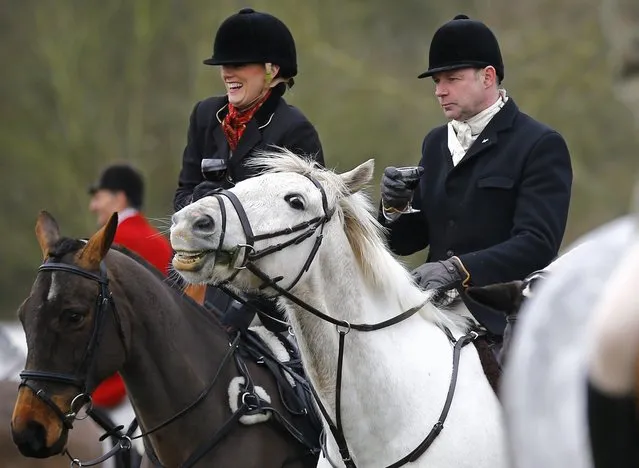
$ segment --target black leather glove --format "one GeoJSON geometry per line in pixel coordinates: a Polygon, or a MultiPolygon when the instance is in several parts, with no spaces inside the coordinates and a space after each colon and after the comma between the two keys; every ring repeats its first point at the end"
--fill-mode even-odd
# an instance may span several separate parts
{"type": "Polygon", "coordinates": [[[192,198],[191,202],[194,202],[200,199],[212,194],[215,190],[221,188],[221,182],[215,182],[206,180],[202,182],[195,187],[192,193],[192,198]]]}
{"type": "Polygon", "coordinates": [[[401,210],[407,206],[412,199],[414,190],[424,172],[424,168],[420,166],[416,166],[413,171],[401,172],[395,167],[391,166],[385,168],[381,182],[381,195],[383,203],[386,208],[390,207],[401,210]]]}
{"type": "Polygon", "coordinates": [[[458,257],[451,257],[450,259],[442,261],[425,263],[414,270],[411,273],[415,281],[424,290],[433,289],[449,290],[460,286],[467,287],[470,280],[470,275],[458,257]]]}

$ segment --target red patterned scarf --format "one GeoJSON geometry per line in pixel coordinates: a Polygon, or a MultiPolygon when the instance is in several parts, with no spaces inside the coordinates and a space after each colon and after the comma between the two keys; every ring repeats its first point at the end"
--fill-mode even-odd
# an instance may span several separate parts
{"type": "Polygon", "coordinates": [[[264,96],[257,101],[252,107],[242,112],[229,103],[228,108],[228,113],[225,117],[222,123],[223,129],[230,148],[232,151],[236,150],[238,143],[242,136],[247,124],[257,111],[270,95],[272,89],[269,89],[264,96]]]}

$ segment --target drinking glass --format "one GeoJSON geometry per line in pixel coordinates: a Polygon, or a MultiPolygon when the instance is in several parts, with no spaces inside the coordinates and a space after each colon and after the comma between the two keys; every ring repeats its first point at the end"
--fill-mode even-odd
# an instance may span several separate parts
{"type": "MultiPolygon", "coordinates": [[[[416,177],[403,179],[405,185],[409,190],[413,190],[417,187],[419,183],[420,177],[414,176],[416,177]]],[[[412,174],[416,174],[418,167],[416,166],[406,166],[404,167],[398,167],[397,170],[404,176],[408,176],[412,174]]],[[[407,214],[416,213],[420,212],[420,210],[413,208],[410,201],[407,206],[401,211],[407,214]]]]}

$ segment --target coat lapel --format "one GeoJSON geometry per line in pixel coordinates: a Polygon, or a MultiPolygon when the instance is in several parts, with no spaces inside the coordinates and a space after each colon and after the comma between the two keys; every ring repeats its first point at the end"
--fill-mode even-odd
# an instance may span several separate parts
{"type": "Polygon", "coordinates": [[[448,146],[448,136],[447,132],[444,132],[444,138],[441,144],[441,153],[446,165],[448,172],[450,172],[453,168],[452,156],[448,146]]]}
{"type": "Polygon", "coordinates": [[[217,125],[213,131],[213,136],[216,146],[217,150],[219,153],[218,157],[228,161],[230,155],[229,152],[230,149],[225,135],[223,130],[222,125],[217,125]]]}
{"type": "Polygon", "coordinates": [[[247,124],[246,128],[238,142],[238,146],[231,156],[233,163],[236,164],[243,158],[255,147],[260,143],[262,136],[255,119],[253,117],[247,124]]]}
{"type": "Polygon", "coordinates": [[[496,144],[498,139],[497,132],[488,128],[490,126],[490,122],[487,127],[480,134],[471,146],[463,157],[458,164],[459,165],[466,163],[469,160],[488,149],[492,147],[496,144]]]}
{"type": "Polygon", "coordinates": [[[512,127],[515,117],[518,112],[518,108],[511,97],[504,106],[490,121],[471,146],[455,168],[462,166],[470,160],[474,158],[488,149],[494,147],[498,141],[498,133],[512,127]]]}
{"type": "Polygon", "coordinates": [[[238,145],[231,157],[234,164],[238,164],[240,160],[249,154],[262,140],[262,129],[270,124],[273,114],[278,106],[284,102],[279,93],[273,92],[269,97],[256,112],[254,117],[247,123],[247,126],[238,142],[238,145]]]}
{"type": "Polygon", "coordinates": [[[224,117],[228,111],[228,105],[226,102],[211,118],[205,140],[205,148],[203,158],[208,158],[223,159],[228,161],[229,157],[229,146],[221,124],[224,117]],[[212,137],[214,141],[214,145],[212,145],[207,141],[212,137]]]}

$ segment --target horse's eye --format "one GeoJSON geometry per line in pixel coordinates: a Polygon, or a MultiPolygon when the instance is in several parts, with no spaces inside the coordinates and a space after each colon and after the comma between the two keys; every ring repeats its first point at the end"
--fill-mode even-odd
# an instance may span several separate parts
{"type": "Polygon", "coordinates": [[[298,210],[304,210],[305,207],[304,200],[301,195],[295,194],[290,194],[285,196],[286,201],[293,209],[298,210]]]}
{"type": "Polygon", "coordinates": [[[67,323],[71,325],[77,325],[81,323],[84,319],[85,315],[79,312],[72,310],[64,310],[62,313],[62,319],[67,323]]]}

